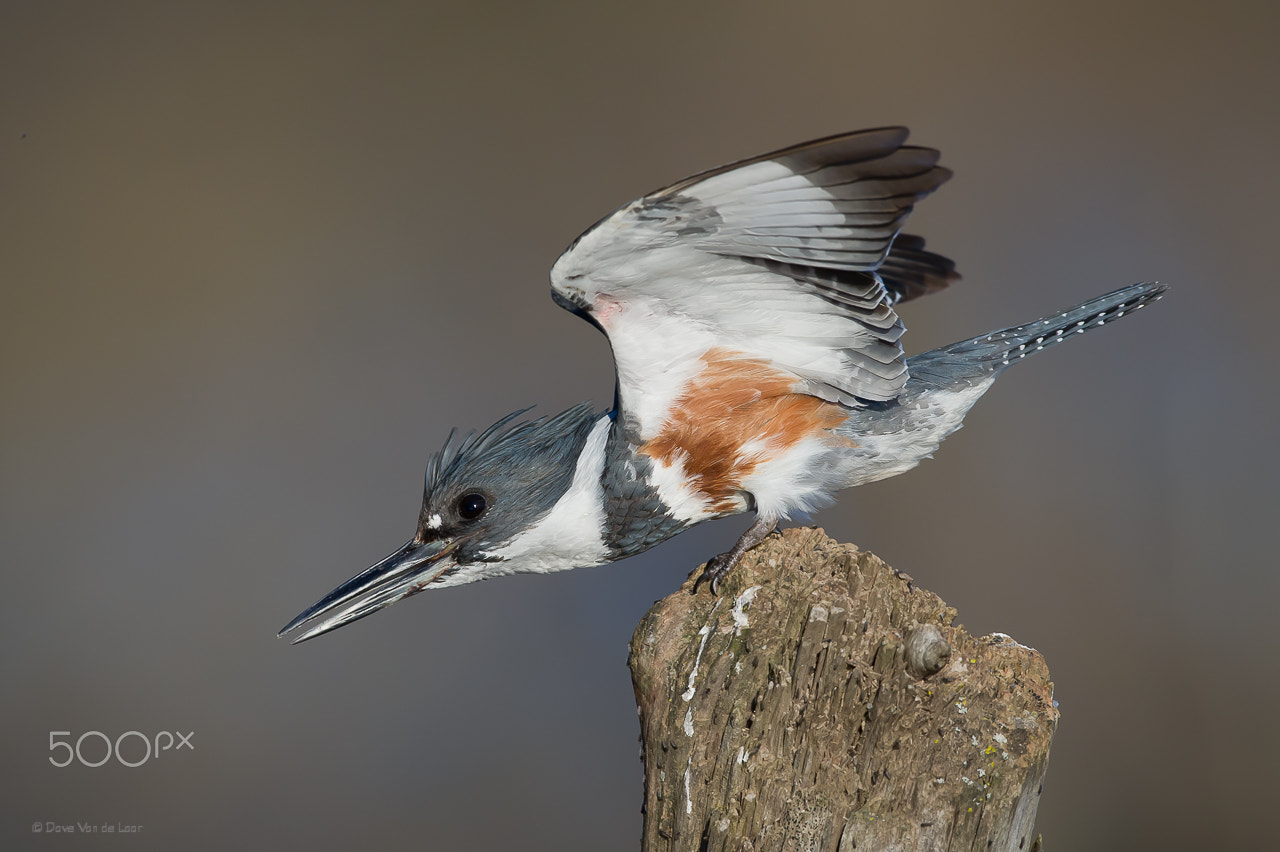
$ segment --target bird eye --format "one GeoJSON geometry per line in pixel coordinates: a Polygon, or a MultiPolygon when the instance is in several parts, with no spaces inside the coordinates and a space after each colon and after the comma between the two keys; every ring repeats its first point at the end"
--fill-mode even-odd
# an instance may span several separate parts
{"type": "Polygon", "coordinates": [[[482,494],[475,493],[469,493],[460,498],[457,505],[457,512],[464,521],[473,521],[480,517],[487,509],[487,502],[482,494]]]}

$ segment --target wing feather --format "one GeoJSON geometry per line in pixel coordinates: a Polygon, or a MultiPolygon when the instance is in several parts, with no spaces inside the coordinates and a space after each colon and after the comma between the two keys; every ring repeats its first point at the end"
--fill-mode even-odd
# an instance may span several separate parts
{"type": "Polygon", "coordinates": [[[617,364],[619,406],[639,423],[642,437],[660,428],[680,390],[697,374],[708,351],[733,351],[794,378],[794,389],[849,406],[895,398],[908,378],[899,338],[904,330],[893,304],[945,287],[958,277],[949,260],[927,251],[918,237],[899,237],[899,230],[915,202],[951,177],[933,149],[905,146],[906,128],[882,128],[820,139],[695,175],[628,204],[579,237],[551,270],[556,302],[590,319],[608,333],[617,364]]]}

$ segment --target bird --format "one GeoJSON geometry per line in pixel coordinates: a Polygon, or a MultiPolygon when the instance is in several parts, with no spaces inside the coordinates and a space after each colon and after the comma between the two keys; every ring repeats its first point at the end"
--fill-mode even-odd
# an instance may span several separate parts
{"type": "Polygon", "coordinates": [[[460,439],[455,429],[426,465],[423,503],[413,539],[300,613],[277,634],[300,643],[350,623],[412,595],[514,573],[546,573],[609,563],[640,553],[704,521],[748,512],[756,517],[730,550],[707,561],[701,577],[714,595],[737,561],[784,520],[829,505],[838,491],[904,473],[932,454],[1001,373],[1027,357],[1138,311],[1165,293],[1157,282],[1135,284],[1040,318],[906,357],[899,304],[946,288],[960,278],[952,261],[927,249],[923,238],[899,232],[915,203],[951,178],[935,149],[907,145],[907,128],[885,127],[824,137],[697,174],[625,204],[579,236],[555,262],[550,275],[553,301],[603,331],[613,352],[616,376],[613,407],[603,412],[586,402],[555,415],[523,420],[524,408],[460,439]]]}

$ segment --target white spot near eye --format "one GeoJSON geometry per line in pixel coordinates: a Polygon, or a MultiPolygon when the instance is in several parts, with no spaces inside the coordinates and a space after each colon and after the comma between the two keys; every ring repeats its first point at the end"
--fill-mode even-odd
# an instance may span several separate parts
{"type": "Polygon", "coordinates": [[[431,529],[440,529],[442,526],[442,517],[438,514],[432,514],[427,521],[427,527],[431,529]]]}

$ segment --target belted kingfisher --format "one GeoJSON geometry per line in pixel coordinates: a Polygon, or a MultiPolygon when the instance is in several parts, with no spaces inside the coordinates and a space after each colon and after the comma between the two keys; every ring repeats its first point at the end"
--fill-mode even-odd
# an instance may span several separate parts
{"type": "Polygon", "coordinates": [[[945,288],[959,278],[952,261],[926,250],[922,238],[898,233],[914,204],[951,177],[932,149],[905,145],[906,128],[888,127],[827,137],[701,173],[630,202],[574,240],[551,270],[552,298],[606,333],[617,366],[614,407],[600,414],[587,402],[551,417],[516,422],[523,410],[459,441],[455,431],[427,464],[423,504],[413,540],[306,609],[280,632],[281,637],[310,622],[293,643],[326,633],[418,592],[520,572],[545,573],[611,562],[637,554],[703,521],[753,511],[756,519],[729,552],[711,558],[704,572],[713,589],[746,551],[764,539],[780,520],[830,503],[836,491],[900,474],[930,456],[1004,369],[1030,355],[1129,314],[1160,298],[1165,287],[1150,282],[1127,287],[1026,324],[1002,329],[906,358],[896,304],[945,288]]]}

